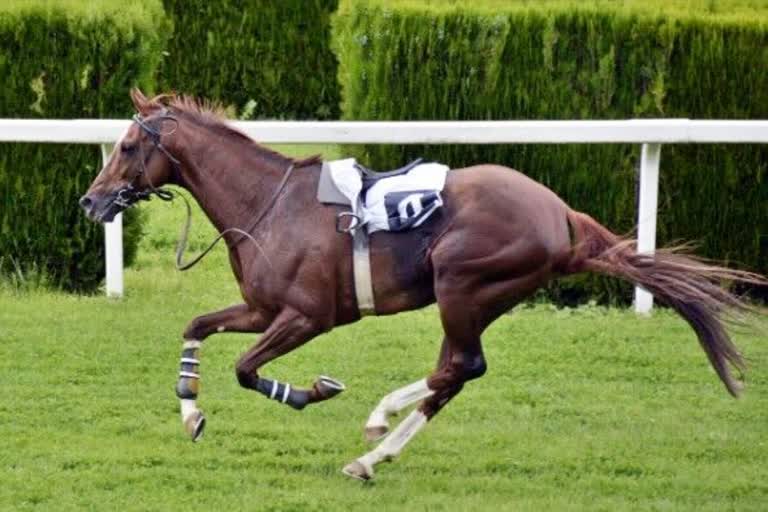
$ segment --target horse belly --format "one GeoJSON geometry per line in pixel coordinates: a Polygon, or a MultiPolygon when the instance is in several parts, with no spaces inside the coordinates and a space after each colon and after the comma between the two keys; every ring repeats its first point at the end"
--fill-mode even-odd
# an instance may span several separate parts
{"type": "Polygon", "coordinates": [[[416,229],[397,233],[382,231],[373,233],[370,238],[370,254],[374,297],[377,315],[385,315],[422,307],[435,302],[432,272],[429,260],[429,250],[434,239],[441,230],[443,223],[443,213],[437,212],[423,225],[416,229]]]}

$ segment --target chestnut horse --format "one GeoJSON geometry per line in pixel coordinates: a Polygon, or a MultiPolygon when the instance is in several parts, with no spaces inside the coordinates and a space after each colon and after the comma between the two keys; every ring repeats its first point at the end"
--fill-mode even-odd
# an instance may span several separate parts
{"type": "MultiPolygon", "coordinates": [[[[364,430],[369,440],[385,439],[374,449],[346,466],[343,473],[361,479],[372,478],[374,465],[397,455],[409,440],[461,390],[465,382],[481,377],[487,371],[480,336],[494,320],[555,277],[581,272],[599,272],[624,279],[643,287],[678,313],[692,326],[706,355],[728,391],[736,396],[741,386],[728,367],[743,368],[743,359],[724,328],[722,314],[746,309],[744,303],[720,286],[720,281],[766,283],[762,276],[711,265],[668,249],[650,255],[636,253],[634,241],[617,236],[585,214],[570,209],[555,193],[520,173],[498,165],[478,165],[449,172],[443,193],[445,207],[417,229],[402,233],[376,232],[370,238],[370,260],[376,315],[388,315],[437,303],[444,335],[436,370],[428,377],[386,395],[371,413],[364,430]],[[389,417],[417,401],[421,403],[389,434],[389,417]]],[[[236,362],[236,377],[241,385],[298,409],[329,398],[344,389],[340,383],[324,376],[308,389],[298,389],[258,375],[259,368],[335,327],[360,320],[353,276],[351,236],[336,231],[336,216],[343,207],[320,204],[315,197],[322,163],[318,157],[297,161],[267,149],[226,124],[212,108],[189,99],[166,96],[148,99],[137,89],[130,94],[138,114],[80,203],[91,219],[101,222],[110,221],[118,212],[150,194],[168,194],[157,188],[170,183],[188,190],[228,243],[230,262],[245,303],[195,318],[186,328],[177,393],[181,400],[182,420],[193,441],[200,437],[206,420],[197,406],[200,343],[212,334],[225,331],[263,333],[259,341],[236,362]]]]}

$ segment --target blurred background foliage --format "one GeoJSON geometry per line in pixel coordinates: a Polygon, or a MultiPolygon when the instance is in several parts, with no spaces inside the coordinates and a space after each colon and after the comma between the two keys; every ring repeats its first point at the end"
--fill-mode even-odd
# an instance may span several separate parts
{"type": "MultiPolygon", "coordinates": [[[[0,76],[3,82],[0,97],[0,118],[103,118],[128,117],[133,111],[127,91],[133,84],[154,90],[156,70],[169,26],[159,0],[139,0],[129,3],[112,0],[98,2],[27,0],[0,3],[0,76]]],[[[100,168],[101,156],[99,147],[94,145],[3,144],[0,148],[0,271],[19,285],[32,280],[74,291],[93,291],[104,277],[103,228],[85,217],[77,202],[100,168]]],[[[139,209],[125,214],[124,250],[127,263],[133,262],[141,232],[139,209]]]]}

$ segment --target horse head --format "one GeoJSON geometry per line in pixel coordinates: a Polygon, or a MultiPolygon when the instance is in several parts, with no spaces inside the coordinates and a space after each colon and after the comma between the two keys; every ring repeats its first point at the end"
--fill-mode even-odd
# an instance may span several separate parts
{"type": "Polygon", "coordinates": [[[170,192],[158,188],[172,181],[179,162],[162,143],[175,132],[178,122],[170,113],[167,107],[161,101],[161,97],[148,100],[139,89],[133,88],[131,92],[131,98],[137,113],[132,124],[115,146],[109,158],[79,203],[90,219],[99,222],[111,222],[118,213],[140,200],[147,199],[154,193],[163,199],[170,199],[170,192]]]}

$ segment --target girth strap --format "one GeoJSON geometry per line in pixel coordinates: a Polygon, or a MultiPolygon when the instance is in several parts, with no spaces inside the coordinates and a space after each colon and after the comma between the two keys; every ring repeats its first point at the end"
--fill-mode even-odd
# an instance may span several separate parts
{"type": "Polygon", "coordinates": [[[369,238],[364,228],[359,228],[354,230],[353,239],[353,272],[356,296],[360,313],[363,316],[375,314],[375,306],[372,283],[369,243],[369,238]]]}

